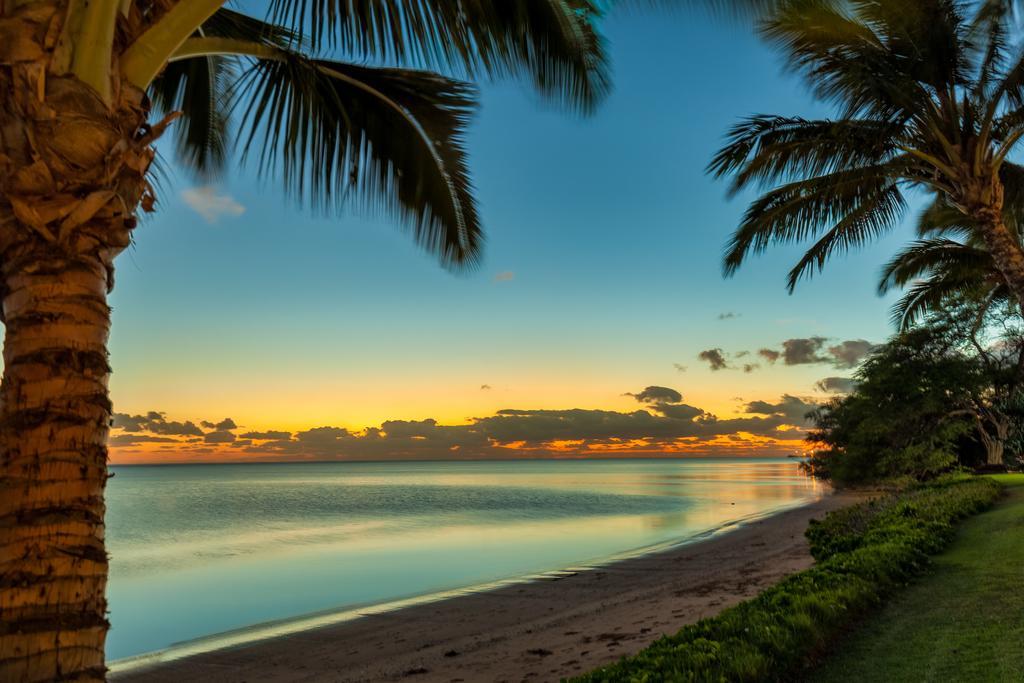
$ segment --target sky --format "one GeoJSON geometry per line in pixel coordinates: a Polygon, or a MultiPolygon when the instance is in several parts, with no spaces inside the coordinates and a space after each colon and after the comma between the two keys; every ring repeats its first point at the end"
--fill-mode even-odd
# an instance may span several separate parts
{"type": "Polygon", "coordinates": [[[110,446],[113,463],[310,459],[573,457],[620,455],[781,455],[803,449],[804,411],[831,395],[816,385],[825,378],[846,378],[869,347],[891,335],[888,310],[895,297],[881,298],[874,292],[880,267],[910,233],[908,226],[866,249],[838,258],[789,296],[783,278],[800,253],[798,247],[779,247],[751,260],[732,279],[721,276],[721,251],[753,193],[728,199],[724,183],[707,177],[704,168],[734,121],[757,112],[817,117],[828,113],[747,26],[682,12],[613,11],[601,28],[610,44],[615,89],[595,114],[583,119],[541,101],[522,83],[484,83],[481,107],[466,144],[487,238],[483,265],[465,276],[445,272],[392,222],[357,211],[319,217],[287,201],[270,178],[260,180],[251,168],[233,172],[214,185],[203,185],[170,165],[170,176],[159,189],[159,210],[135,231],[135,245],[119,258],[113,305],[111,390],[117,416],[110,446]]]}

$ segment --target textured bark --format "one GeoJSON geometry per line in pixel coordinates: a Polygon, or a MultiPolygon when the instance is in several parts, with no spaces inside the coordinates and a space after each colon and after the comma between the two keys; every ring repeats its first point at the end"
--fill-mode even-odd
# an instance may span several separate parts
{"type": "Polygon", "coordinates": [[[106,344],[109,327],[105,265],[97,259],[63,257],[45,252],[31,255],[28,264],[4,263],[3,277],[8,289],[2,305],[6,319],[3,384],[0,390],[0,428],[4,442],[0,454],[3,474],[0,517],[0,681],[102,680],[105,673],[103,647],[107,627],[105,593],[108,560],[104,548],[103,492],[106,480],[106,441],[110,416],[106,344]]]}
{"type": "Polygon", "coordinates": [[[986,464],[992,466],[1000,466],[1004,464],[1005,443],[1008,438],[1011,425],[1009,418],[1003,415],[988,414],[983,417],[979,416],[977,420],[977,432],[986,452],[986,464]]]}
{"type": "Polygon", "coordinates": [[[106,447],[111,411],[107,388],[109,311],[105,298],[113,283],[113,260],[129,243],[138,204],[150,209],[153,201],[145,176],[154,155],[149,143],[161,132],[145,125],[147,109],[142,94],[115,81],[110,88],[116,100],[110,105],[76,79],[50,71],[64,14],[59,3],[27,3],[0,18],[0,63],[0,298],[5,329],[3,379],[0,388],[0,681],[104,680],[107,558],[104,546],[103,494],[107,476],[106,447]]]}
{"type": "Polygon", "coordinates": [[[996,266],[1016,298],[1019,304],[1024,305],[1024,257],[1019,238],[1010,230],[1002,219],[1001,212],[993,213],[983,216],[981,231],[982,236],[996,266]]]}
{"type": "Polygon", "coordinates": [[[1024,250],[1021,245],[1020,236],[1009,229],[1003,218],[1003,205],[1004,189],[999,179],[994,175],[990,177],[972,178],[963,183],[961,203],[966,206],[966,213],[977,221],[982,238],[992,256],[996,267],[1020,304],[1024,307],[1024,250]]]}
{"type": "Polygon", "coordinates": [[[1009,436],[1011,425],[1010,419],[1004,415],[996,415],[989,418],[992,425],[992,434],[988,442],[986,442],[987,464],[1000,466],[1004,465],[1005,444],[1009,436]]]}

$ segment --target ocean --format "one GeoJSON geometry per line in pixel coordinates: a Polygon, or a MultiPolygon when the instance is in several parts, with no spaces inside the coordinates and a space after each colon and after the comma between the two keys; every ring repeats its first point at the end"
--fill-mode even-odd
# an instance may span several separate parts
{"type": "Polygon", "coordinates": [[[277,630],[317,623],[395,603],[594,563],[687,540],[821,497],[823,488],[799,472],[796,459],[718,459],[246,464],[114,467],[107,491],[107,538],[112,567],[108,591],[111,627],[107,643],[108,660],[116,660],[172,647],[222,634],[270,624],[277,630]]]}

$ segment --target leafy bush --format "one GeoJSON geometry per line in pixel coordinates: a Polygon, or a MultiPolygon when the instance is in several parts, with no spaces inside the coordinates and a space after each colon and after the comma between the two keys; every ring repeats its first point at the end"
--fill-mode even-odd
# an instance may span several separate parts
{"type": "Polygon", "coordinates": [[[985,380],[977,363],[951,350],[944,328],[921,328],[900,334],[874,350],[856,373],[857,387],[849,395],[831,400],[810,414],[816,428],[807,437],[817,448],[804,465],[813,476],[843,484],[873,482],[903,475],[923,479],[943,471],[955,463],[957,443],[973,429],[971,396],[979,391],[985,380]]]}
{"type": "Polygon", "coordinates": [[[812,523],[807,533],[817,566],[793,575],[750,600],[660,639],[638,654],[574,680],[590,683],[628,682],[633,683],[676,682],[787,681],[859,615],[880,604],[884,597],[923,571],[930,555],[951,541],[955,521],[984,509],[996,499],[1001,488],[994,480],[950,476],[895,495],[831,512],[822,522],[812,523]]]}

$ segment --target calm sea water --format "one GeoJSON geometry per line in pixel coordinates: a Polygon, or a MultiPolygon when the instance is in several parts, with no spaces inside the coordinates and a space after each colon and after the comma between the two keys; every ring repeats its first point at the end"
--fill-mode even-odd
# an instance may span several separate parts
{"type": "Polygon", "coordinates": [[[165,648],[180,642],[265,622],[293,618],[327,610],[343,610],[590,563],[624,552],[688,538],[729,523],[806,502],[821,495],[821,489],[800,473],[794,460],[664,460],[383,463],[330,463],[116,467],[108,488],[108,547],[112,557],[109,593],[112,627],[108,640],[108,658],[116,659],[165,648]]]}

